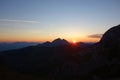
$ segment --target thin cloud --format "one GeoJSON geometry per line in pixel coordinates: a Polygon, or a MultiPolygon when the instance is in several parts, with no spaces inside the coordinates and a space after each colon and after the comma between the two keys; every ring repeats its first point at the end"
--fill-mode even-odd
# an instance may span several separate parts
{"type": "Polygon", "coordinates": [[[91,34],[93,35],[88,35],[89,38],[100,38],[104,35],[102,34],[91,34]]]}
{"type": "Polygon", "coordinates": [[[37,21],[27,20],[18,20],[6,19],[0,19],[0,22],[11,22],[24,23],[41,23],[37,21]]]}

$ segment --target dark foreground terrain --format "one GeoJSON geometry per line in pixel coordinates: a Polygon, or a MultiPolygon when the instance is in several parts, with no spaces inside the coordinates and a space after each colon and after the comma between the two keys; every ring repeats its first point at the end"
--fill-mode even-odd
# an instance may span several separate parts
{"type": "Polygon", "coordinates": [[[106,32],[105,33],[102,38],[99,42],[92,45],[89,45],[81,43],[81,47],[80,44],[80,43],[75,45],[68,43],[66,40],[62,39],[57,39],[50,43],[51,42],[46,42],[46,43],[35,46],[31,46],[24,48],[14,50],[6,51],[0,53],[0,80],[119,80],[120,78],[120,25],[113,27],[106,32]]]}

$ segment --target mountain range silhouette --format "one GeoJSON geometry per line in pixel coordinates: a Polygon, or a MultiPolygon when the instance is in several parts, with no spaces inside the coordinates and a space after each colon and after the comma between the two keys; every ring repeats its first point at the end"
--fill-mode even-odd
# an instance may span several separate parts
{"type": "MultiPolygon", "coordinates": [[[[40,44],[36,46],[31,46],[19,49],[7,51],[0,52],[1,64],[0,70],[5,70],[4,67],[7,66],[9,72],[9,70],[11,70],[17,74],[19,75],[20,74],[25,75],[25,74],[34,76],[34,80],[41,79],[41,78],[44,80],[109,80],[120,79],[120,25],[118,25],[116,26],[111,28],[107,31],[105,33],[99,42],[88,46],[80,47],[80,44],[76,46],[74,46],[68,42],[64,39],[62,39],[58,38],[51,42],[46,42],[42,44],[40,44]]],[[[3,74],[8,77],[9,74],[5,74],[7,73],[3,74]]],[[[26,77],[21,80],[23,80],[27,77],[26,75],[26,77]]]]}
{"type": "Polygon", "coordinates": [[[48,41],[42,44],[39,44],[39,46],[44,47],[55,47],[60,46],[69,45],[69,42],[67,40],[58,38],[56,39],[51,42],[48,41]]]}

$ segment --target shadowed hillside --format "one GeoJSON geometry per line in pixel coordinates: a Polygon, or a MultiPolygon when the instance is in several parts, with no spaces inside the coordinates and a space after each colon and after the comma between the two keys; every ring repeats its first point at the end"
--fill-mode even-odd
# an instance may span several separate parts
{"type": "MultiPolygon", "coordinates": [[[[11,70],[17,73],[13,73],[13,74],[24,75],[26,75],[24,74],[35,76],[32,78],[37,78],[41,80],[41,78],[43,79],[60,80],[110,80],[119,79],[120,77],[120,32],[120,25],[119,25],[110,29],[106,32],[105,33],[102,38],[98,43],[90,45],[83,44],[79,44],[74,45],[67,42],[66,40],[62,39],[57,39],[52,42],[48,42],[34,46],[30,46],[25,48],[7,51],[1,52],[1,61],[3,64],[2,64],[0,68],[3,70],[3,72],[1,72],[1,76],[5,71],[7,74],[6,70],[4,71],[4,68],[8,69],[7,71],[11,70]],[[83,46],[81,47],[80,45],[81,45],[83,46]],[[2,65],[4,66],[3,68],[2,65]]],[[[5,75],[9,75],[9,72],[8,74],[5,75]]]]}

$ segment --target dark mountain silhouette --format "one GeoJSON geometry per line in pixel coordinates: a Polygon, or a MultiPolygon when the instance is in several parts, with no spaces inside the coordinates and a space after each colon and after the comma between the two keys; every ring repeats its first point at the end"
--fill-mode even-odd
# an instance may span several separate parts
{"type": "Polygon", "coordinates": [[[42,44],[38,44],[39,47],[52,47],[52,43],[48,41],[42,44]]]}
{"type": "Polygon", "coordinates": [[[97,43],[93,45],[88,48],[86,48],[80,51],[79,53],[80,59],[81,57],[80,61],[83,61],[80,63],[87,63],[85,64],[81,64],[85,67],[82,69],[86,74],[85,73],[85,77],[87,73],[88,75],[86,76],[91,76],[97,80],[98,79],[102,80],[105,79],[105,80],[108,79],[108,80],[111,79],[113,80],[117,78],[118,79],[120,79],[119,75],[120,73],[120,36],[119,38],[120,32],[120,25],[116,26],[110,29],[106,32],[105,33],[100,41],[100,42],[97,43]],[[89,68],[87,67],[88,65],[89,67],[89,68]]]}
{"type": "Polygon", "coordinates": [[[75,46],[71,44],[69,44],[66,40],[58,38],[52,42],[48,42],[34,46],[30,46],[25,48],[14,50],[1,52],[0,55],[2,59],[3,64],[9,68],[10,69],[17,72],[17,73],[31,75],[35,77],[41,78],[45,80],[46,76],[48,79],[55,80],[109,80],[120,79],[120,34],[120,25],[119,25],[110,29],[106,32],[105,33],[102,38],[98,43],[87,46],[83,43],[79,43],[75,46]],[[80,44],[83,46],[85,47],[80,47],[80,44]]]}
{"type": "Polygon", "coordinates": [[[76,43],[78,47],[83,48],[89,47],[90,46],[96,43],[89,42],[87,43],[83,42],[79,42],[77,43],[76,43]]]}
{"type": "Polygon", "coordinates": [[[96,72],[101,76],[103,77],[116,78],[120,76],[119,73],[120,75],[120,25],[116,25],[118,26],[113,27],[106,32],[105,33],[100,41],[98,46],[101,47],[96,50],[98,50],[97,53],[99,56],[101,53],[102,57],[101,60],[105,60],[101,63],[104,63],[102,66],[97,69],[98,70],[94,72],[96,72]],[[103,73],[105,74],[102,74],[103,73]]]}
{"type": "Polygon", "coordinates": [[[120,25],[118,25],[113,27],[112,28],[105,32],[105,33],[102,38],[100,42],[106,42],[104,43],[108,42],[111,42],[116,41],[117,38],[117,40],[120,39],[119,35],[120,37],[120,25]]]}
{"type": "Polygon", "coordinates": [[[67,40],[58,38],[56,39],[51,42],[48,41],[42,44],[39,44],[39,46],[44,47],[55,47],[60,46],[69,45],[69,42],[67,40]]]}
{"type": "Polygon", "coordinates": [[[9,50],[22,48],[30,46],[34,46],[40,43],[34,42],[12,42],[14,43],[6,42],[7,43],[4,42],[2,43],[0,43],[0,51],[4,51],[9,50]]]}
{"type": "Polygon", "coordinates": [[[119,44],[120,40],[120,25],[113,27],[106,32],[103,36],[100,42],[107,45],[109,44],[114,45],[112,44],[116,45],[119,44]]]}
{"type": "Polygon", "coordinates": [[[59,39],[55,39],[52,43],[54,46],[67,45],[70,43],[68,42],[64,39],[57,38],[59,39]]]}

